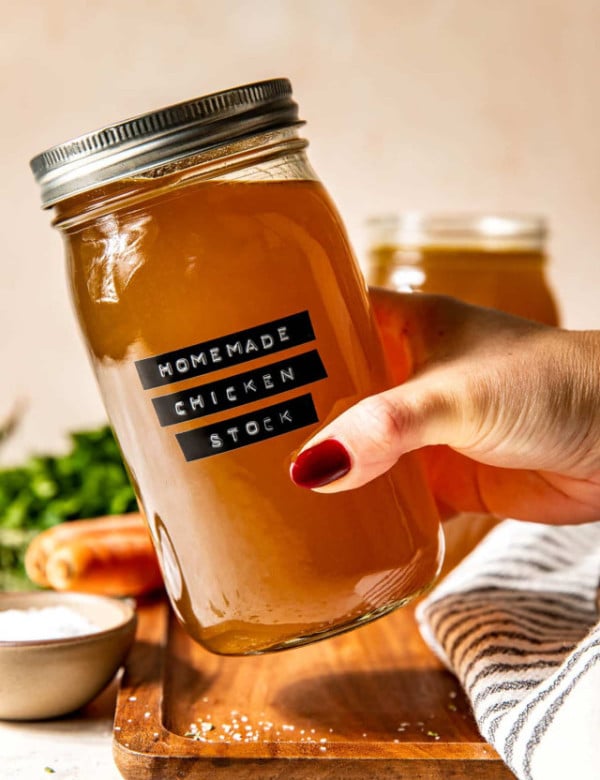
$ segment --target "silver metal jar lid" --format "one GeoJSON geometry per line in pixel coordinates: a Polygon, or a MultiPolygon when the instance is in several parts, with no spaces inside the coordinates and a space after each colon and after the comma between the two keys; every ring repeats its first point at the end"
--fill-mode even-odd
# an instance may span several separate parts
{"type": "Polygon", "coordinates": [[[275,79],[246,85],[201,97],[144,114],[78,137],[53,147],[33,158],[29,164],[40,187],[43,207],[47,208],[66,198],[122,178],[129,177],[200,151],[247,136],[300,124],[297,104],[293,101],[291,83],[286,79],[275,79]]]}

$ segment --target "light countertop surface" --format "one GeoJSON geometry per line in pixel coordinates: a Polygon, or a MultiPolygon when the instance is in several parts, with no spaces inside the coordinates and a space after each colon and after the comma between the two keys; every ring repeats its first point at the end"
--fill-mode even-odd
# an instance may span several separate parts
{"type": "Polygon", "coordinates": [[[54,720],[31,722],[18,722],[0,721],[0,780],[92,780],[123,780],[112,759],[112,730],[117,688],[116,679],[89,705],[76,713],[54,720]]]}

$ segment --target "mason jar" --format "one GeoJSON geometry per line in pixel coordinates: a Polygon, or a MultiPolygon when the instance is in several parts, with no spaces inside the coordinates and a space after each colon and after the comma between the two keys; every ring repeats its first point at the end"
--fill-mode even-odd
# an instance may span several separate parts
{"type": "Polygon", "coordinates": [[[283,649],[336,634],[382,616],[427,589],[439,570],[442,552],[438,515],[416,456],[405,456],[388,474],[355,491],[323,496],[293,485],[289,466],[306,439],[361,398],[384,389],[389,381],[363,281],[336,208],[309,163],[289,82],[280,78],[224,91],[123,121],[55,147],[33,159],[32,168],[41,188],[44,208],[54,208],[54,224],[63,235],[73,301],[106,408],[157,550],[172,608],[190,635],[208,649],[221,654],[246,654],[283,649]]]}
{"type": "Polygon", "coordinates": [[[399,215],[373,217],[368,224],[369,242],[366,264],[366,274],[369,284],[399,290],[450,295],[472,304],[494,308],[550,325],[558,325],[557,304],[547,279],[546,222],[542,217],[520,214],[468,214],[407,212],[399,215]]]}

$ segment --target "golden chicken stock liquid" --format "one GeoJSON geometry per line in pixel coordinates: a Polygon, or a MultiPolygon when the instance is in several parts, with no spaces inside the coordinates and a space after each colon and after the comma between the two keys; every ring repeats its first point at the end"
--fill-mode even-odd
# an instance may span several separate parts
{"type": "MultiPolygon", "coordinates": [[[[438,517],[414,456],[404,457],[391,472],[358,490],[326,496],[296,487],[288,477],[292,456],[316,430],[360,399],[385,387],[387,379],[364,288],[339,218],[322,185],[312,180],[255,182],[207,181],[174,189],[66,229],[70,277],[75,305],[106,405],[155,542],[173,608],[191,635],[214,652],[232,654],[278,649],[333,634],[388,612],[427,588],[438,571],[441,557],[438,517]]],[[[85,210],[85,197],[67,202],[69,210],[85,210]]]]}
{"type": "Polygon", "coordinates": [[[404,249],[386,244],[371,248],[369,260],[369,283],[376,286],[448,295],[476,305],[494,308],[553,326],[558,323],[557,307],[546,281],[544,271],[546,259],[543,251],[514,248],[488,249],[468,247],[425,247],[404,249]]]}

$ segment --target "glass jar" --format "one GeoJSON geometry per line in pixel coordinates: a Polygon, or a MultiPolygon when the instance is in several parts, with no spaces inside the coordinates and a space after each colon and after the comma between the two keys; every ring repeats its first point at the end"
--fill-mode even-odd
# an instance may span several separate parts
{"type": "MultiPolygon", "coordinates": [[[[545,246],[547,231],[545,221],[540,217],[512,214],[431,214],[410,212],[396,216],[383,216],[370,219],[366,275],[369,284],[399,291],[420,292],[449,295],[475,305],[490,307],[550,325],[557,325],[559,320],[556,302],[547,282],[545,271],[547,262],[545,246]]],[[[445,522],[446,552],[443,573],[450,570],[472,550],[499,520],[487,515],[461,514],[445,522]]]]}
{"type": "Polygon", "coordinates": [[[373,218],[369,223],[369,242],[366,274],[369,284],[402,291],[416,291],[449,295],[473,304],[494,308],[550,325],[558,324],[557,306],[547,282],[545,272],[547,262],[545,244],[547,232],[544,219],[535,216],[499,214],[437,214],[407,213],[403,215],[373,218]]]}
{"type": "Polygon", "coordinates": [[[364,284],[336,209],[308,162],[289,82],[283,79],[232,89],[130,120],[51,149],[31,161],[46,207],[55,206],[55,223],[64,236],[72,296],[102,395],[153,539],[173,609],[191,636],[211,651],[226,654],[247,654],[281,649],[340,633],[387,613],[426,589],[439,571],[441,552],[438,515],[416,458],[408,455],[389,473],[357,491],[324,496],[296,487],[288,477],[292,457],[315,431],[358,400],[387,386],[388,379],[364,284]]]}

